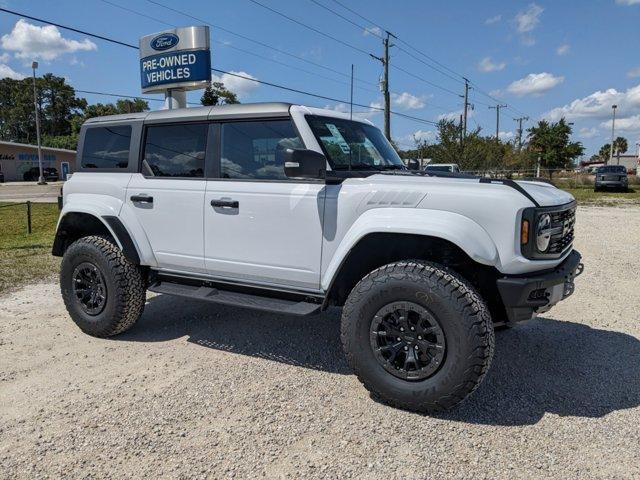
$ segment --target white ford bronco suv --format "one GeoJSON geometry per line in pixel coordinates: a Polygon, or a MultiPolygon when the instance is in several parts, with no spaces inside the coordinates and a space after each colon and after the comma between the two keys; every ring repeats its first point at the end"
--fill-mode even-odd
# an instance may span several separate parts
{"type": "Polygon", "coordinates": [[[342,307],[341,338],[348,362],[360,380],[377,398],[401,408],[429,412],[451,408],[475,390],[488,370],[494,349],[494,326],[517,323],[544,311],[574,292],[574,277],[582,272],[581,255],[572,248],[576,204],[573,196],[546,183],[486,179],[450,173],[407,170],[389,142],[370,122],[353,120],[337,112],[282,103],[264,103],[167,110],[94,118],[82,125],[75,174],[64,184],[61,212],[52,254],[63,257],[60,278],[62,296],[72,319],[84,332],[97,337],[116,335],[132,327],[144,310],[146,291],[292,315],[309,315],[333,306],[342,307]]]}

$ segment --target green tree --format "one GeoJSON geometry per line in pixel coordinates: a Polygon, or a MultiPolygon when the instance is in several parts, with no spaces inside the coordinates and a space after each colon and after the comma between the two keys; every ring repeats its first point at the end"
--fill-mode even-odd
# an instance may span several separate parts
{"type": "Polygon", "coordinates": [[[563,117],[558,123],[550,123],[545,120],[541,120],[537,125],[528,129],[528,149],[540,156],[542,167],[548,170],[550,179],[555,169],[563,169],[570,168],[575,160],[584,153],[584,148],[580,142],[571,142],[571,136],[572,130],[563,117]]]}
{"type": "MultiPolygon", "coordinates": [[[[36,137],[35,118],[33,98],[33,80],[29,78],[18,80],[6,78],[0,80],[0,139],[25,143],[34,143],[36,137]]],[[[51,74],[47,74],[35,80],[38,93],[38,107],[41,123],[41,133],[54,136],[69,135],[71,131],[71,120],[76,116],[81,114],[87,104],[85,99],[75,97],[75,90],[61,77],[57,77],[51,74]]]]}
{"type": "Polygon", "coordinates": [[[626,138],[622,137],[617,137],[614,141],[613,145],[614,155],[617,153],[623,154],[627,152],[628,148],[628,143],[626,138]]]}
{"type": "Polygon", "coordinates": [[[212,82],[211,85],[206,88],[201,98],[201,104],[205,106],[210,106],[230,104],[236,104],[240,103],[236,94],[227,89],[222,82],[212,82]]]}

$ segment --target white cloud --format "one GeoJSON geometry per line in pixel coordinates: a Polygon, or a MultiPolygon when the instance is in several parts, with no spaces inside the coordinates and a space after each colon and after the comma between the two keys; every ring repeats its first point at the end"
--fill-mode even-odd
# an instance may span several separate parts
{"type": "Polygon", "coordinates": [[[632,69],[626,75],[630,78],[639,78],[640,76],[640,67],[637,67],[632,69]]]}
{"type": "Polygon", "coordinates": [[[519,12],[516,16],[515,19],[517,27],[517,31],[522,34],[530,32],[536,28],[540,20],[540,16],[544,10],[543,8],[532,2],[527,9],[527,10],[519,12]]]}
{"type": "Polygon", "coordinates": [[[546,72],[542,73],[532,73],[521,79],[513,82],[507,87],[507,91],[518,96],[533,95],[540,96],[558,85],[564,81],[564,76],[556,76],[546,72]]]}
{"type": "Polygon", "coordinates": [[[513,131],[500,131],[499,134],[499,139],[503,141],[509,141],[515,138],[515,135],[513,131]]]}
{"type": "Polygon", "coordinates": [[[563,117],[569,120],[584,118],[593,118],[606,119],[610,117],[612,113],[612,105],[618,105],[618,114],[623,117],[636,114],[640,108],[640,83],[634,87],[632,87],[623,92],[612,88],[602,91],[597,91],[585,97],[577,99],[561,107],[557,107],[546,113],[543,116],[553,121],[556,121],[563,117]]]}
{"type": "Polygon", "coordinates": [[[579,130],[579,136],[583,138],[588,139],[593,138],[597,136],[599,132],[597,128],[596,127],[586,128],[588,127],[584,127],[579,130]]]}
{"type": "MultiPolygon", "coordinates": [[[[640,114],[635,115],[624,118],[616,118],[615,129],[616,131],[635,132],[640,132],[640,114]]],[[[612,120],[608,120],[601,123],[601,127],[605,128],[610,130],[612,125],[612,120]]]]}
{"type": "Polygon", "coordinates": [[[0,55],[0,63],[6,63],[10,60],[10,56],[8,53],[4,53],[0,55]]]}
{"type": "Polygon", "coordinates": [[[404,92],[400,94],[393,93],[391,94],[392,100],[393,105],[404,109],[411,110],[420,109],[425,107],[425,102],[424,97],[418,97],[407,92],[404,92]]]}
{"type": "MultiPolygon", "coordinates": [[[[364,111],[358,109],[363,108],[354,106],[353,118],[360,120],[370,120],[375,117],[381,114],[381,110],[379,110],[382,106],[381,102],[371,102],[369,105],[370,108],[364,111]]],[[[339,103],[335,105],[328,105],[323,108],[341,113],[350,113],[350,105],[343,103],[339,103]]]]}
{"type": "Polygon", "coordinates": [[[1,46],[6,50],[16,52],[15,57],[23,59],[41,59],[47,61],[52,60],[65,53],[71,53],[79,51],[88,51],[97,50],[96,44],[87,39],[80,41],[68,39],[63,37],[57,27],[49,25],[41,27],[33,25],[20,18],[10,33],[3,35],[0,39],[1,46]]]}
{"type": "Polygon", "coordinates": [[[620,5],[629,6],[636,5],[640,5],[640,0],[616,0],[616,4],[620,5]]]}
{"type": "Polygon", "coordinates": [[[492,60],[491,57],[484,57],[478,64],[478,68],[481,72],[485,72],[485,73],[489,72],[505,70],[503,69],[507,66],[505,62],[501,62],[497,63],[492,60]]]}
{"type": "Polygon", "coordinates": [[[257,89],[260,84],[249,79],[257,80],[257,78],[243,71],[231,71],[228,73],[223,74],[220,76],[212,75],[212,80],[215,81],[222,82],[226,88],[237,95],[241,99],[247,96],[257,89]],[[246,77],[248,78],[241,78],[238,76],[246,77]]]}
{"type": "Polygon", "coordinates": [[[364,29],[363,34],[363,35],[367,36],[370,35],[381,36],[383,32],[382,31],[379,27],[368,27],[364,29]]]}
{"type": "Polygon", "coordinates": [[[484,25],[491,25],[500,22],[502,19],[502,15],[499,14],[492,17],[487,18],[484,23],[486,24],[484,25]]]}
{"type": "Polygon", "coordinates": [[[415,143],[415,141],[421,142],[425,141],[429,143],[434,143],[437,139],[437,134],[435,131],[431,131],[417,130],[412,134],[407,136],[407,140],[411,141],[415,143]]]}
{"type": "Polygon", "coordinates": [[[25,75],[20,74],[20,73],[15,71],[7,65],[0,63],[0,79],[5,78],[9,78],[13,79],[18,80],[25,78],[25,75]]]}
{"type": "Polygon", "coordinates": [[[569,44],[563,44],[558,47],[556,51],[557,55],[562,56],[567,55],[570,51],[571,48],[569,44]]]}
{"type": "Polygon", "coordinates": [[[526,46],[532,46],[536,43],[534,38],[531,33],[538,25],[540,21],[540,17],[544,9],[536,4],[533,3],[529,5],[527,9],[518,13],[515,18],[516,29],[520,36],[522,43],[526,46]]]}

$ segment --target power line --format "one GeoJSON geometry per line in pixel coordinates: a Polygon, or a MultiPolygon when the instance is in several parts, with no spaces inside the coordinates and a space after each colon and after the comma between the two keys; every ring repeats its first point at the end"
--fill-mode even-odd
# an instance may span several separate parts
{"type": "MultiPolygon", "coordinates": [[[[146,0],[150,3],[170,11],[192,19],[229,34],[250,42],[272,50],[276,52],[309,64],[326,70],[350,79],[350,75],[322,64],[313,61],[298,55],[286,51],[274,46],[233,31],[219,25],[214,24],[185,12],[171,7],[155,0],[146,0]]],[[[367,81],[356,77],[353,79],[367,85],[376,86],[376,83],[367,81]]]]}
{"type": "MultiPolygon", "coordinates": [[[[349,102],[345,100],[306,91],[270,82],[215,68],[211,68],[213,72],[225,74],[238,78],[269,86],[287,91],[334,102],[348,104],[349,102]]],[[[130,44],[104,36],[92,33],[36,17],[23,14],[15,11],[0,7],[0,11],[50,25],[85,35],[132,49],[139,50],[138,46],[130,44]]],[[[426,124],[436,125],[436,122],[429,120],[397,112],[391,111],[392,114],[426,124]]],[[[370,106],[356,103],[353,103],[354,106],[362,107],[371,110],[384,111],[384,108],[370,106]]]]}
{"type": "Polygon", "coordinates": [[[377,38],[383,39],[383,36],[372,30],[364,26],[353,21],[347,17],[321,3],[316,0],[309,0],[313,3],[330,12],[348,22],[362,30],[368,32],[373,35],[379,37],[377,38]]]}
{"type": "MultiPolygon", "coordinates": [[[[235,46],[227,42],[216,40],[215,42],[227,48],[230,48],[255,57],[305,73],[349,86],[348,82],[321,75],[281,61],[274,59],[265,57],[261,55],[235,46]]],[[[99,0],[104,3],[131,13],[157,22],[172,27],[176,27],[176,25],[166,22],[162,20],[118,4],[109,0],[99,0]]],[[[356,88],[370,92],[376,93],[378,92],[364,87],[356,86],[356,88]]]]}
{"type": "Polygon", "coordinates": [[[364,54],[368,56],[370,53],[354,45],[344,41],[325,32],[296,19],[269,6],[265,5],[257,0],[248,0],[251,2],[269,11],[303,27],[332,40],[354,50],[364,54]]]}

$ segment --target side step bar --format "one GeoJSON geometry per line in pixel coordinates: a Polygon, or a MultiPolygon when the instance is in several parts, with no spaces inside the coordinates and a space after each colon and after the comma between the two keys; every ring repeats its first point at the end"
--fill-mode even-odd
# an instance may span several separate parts
{"type": "Polygon", "coordinates": [[[243,307],[278,313],[301,316],[305,316],[318,312],[322,305],[315,303],[268,297],[246,293],[222,290],[211,287],[181,284],[163,281],[157,281],[151,285],[148,289],[153,292],[208,301],[221,304],[243,307]]]}

